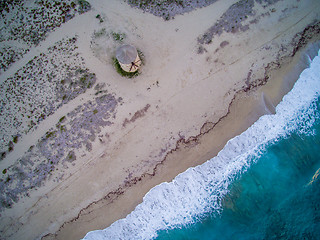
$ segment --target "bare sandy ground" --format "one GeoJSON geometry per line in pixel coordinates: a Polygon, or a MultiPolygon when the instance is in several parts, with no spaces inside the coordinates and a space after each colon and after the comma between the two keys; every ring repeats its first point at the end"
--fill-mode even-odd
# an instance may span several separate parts
{"type": "Polygon", "coordinates": [[[215,156],[228,140],[246,129],[263,114],[272,114],[276,105],[291,88],[305,64],[306,55],[300,55],[306,45],[319,39],[320,4],[317,0],[293,1],[248,1],[242,6],[243,1],[228,0],[217,1],[210,5],[175,17],[169,21],[134,8],[124,2],[115,0],[103,1],[90,1],[91,10],[82,14],[77,14],[48,33],[45,39],[37,44],[31,44],[29,50],[11,64],[0,75],[2,89],[1,122],[3,126],[1,147],[4,153],[0,162],[1,177],[1,239],[79,239],[89,231],[103,228],[132,211],[149,189],[164,181],[169,181],[178,174],[215,156]],[[131,79],[120,76],[114,68],[112,58],[115,53],[115,48],[124,43],[134,44],[143,54],[144,64],[139,75],[131,79]]]}

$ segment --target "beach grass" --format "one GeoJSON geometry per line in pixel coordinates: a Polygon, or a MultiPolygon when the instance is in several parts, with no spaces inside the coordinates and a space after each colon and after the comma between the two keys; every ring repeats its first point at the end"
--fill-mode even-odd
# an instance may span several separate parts
{"type": "Polygon", "coordinates": [[[111,32],[112,37],[114,41],[122,42],[126,37],[126,34],[124,33],[111,32]]]}

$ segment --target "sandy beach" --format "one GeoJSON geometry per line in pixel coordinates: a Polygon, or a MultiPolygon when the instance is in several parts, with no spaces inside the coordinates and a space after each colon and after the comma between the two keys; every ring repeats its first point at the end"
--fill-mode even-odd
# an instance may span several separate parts
{"type": "Polygon", "coordinates": [[[290,90],[302,71],[320,46],[320,2],[316,0],[254,0],[230,0],[210,1],[206,4],[197,4],[192,1],[180,1],[158,8],[153,5],[137,5],[139,1],[103,0],[65,1],[58,4],[48,1],[31,1],[2,7],[1,18],[1,51],[0,92],[1,98],[0,223],[0,239],[82,239],[88,231],[106,228],[115,221],[126,216],[141,202],[145,194],[153,187],[165,181],[170,181],[181,172],[205,162],[218,154],[228,140],[244,131],[264,114],[274,114],[275,107],[290,90]],[[138,75],[132,78],[122,77],[114,67],[115,49],[124,44],[132,44],[138,49],[143,62],[138,75]]]}

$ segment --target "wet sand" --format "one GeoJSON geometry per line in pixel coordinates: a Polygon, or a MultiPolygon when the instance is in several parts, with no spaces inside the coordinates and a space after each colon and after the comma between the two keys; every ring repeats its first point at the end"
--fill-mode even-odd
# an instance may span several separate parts
{"type": "MultiPolygon", "coordinates": [[[[75,239],[83,237],[88,231],[105,228],[117,219],[124,217],[139,203],[150,188],[164,181],[169,181],[178,174],[215,156],[228,140],[246,129],[263,114],[273,113],[274,107],[290,89],[305,65],[299,61],[307,56],[300,54],[308,42],[319,40],[319,3],[315,1],[279,1],[274,4],[234,5],[237,1],[218,1],[208,6],[175,17],[167,21],[118,1],[91,1],[91,10],[75,17],[61,26],[0,75],[2,84],[15,74],[14,70],[24,67],[27,60],[41,53],[48,55],[47,49],[63,38],[76,38],[74,51],[83,59],[74,58],[73,62],[87,71],[79,73],[86,74],[92,73],[95,77],[93,84],[58,106],[32,129],[21,135],[13,150],[7,153],[0,163],[1,171],[7,170],[3,177],[3,183],[11,176],[21,176],[23,171],[35,171],[34,167],[46,175],[33,186],[34,177],[22,179],[30,182],[30,187],[18,188],[19,183],[9,180],[4,188],[6,194],[11,190],[22,191],[10,208],[3,207],[1,214],[1,233],[7,239],[38,238],[42,236],[46,239],[75,239]],[[140,75],[132,79],[123,78],[115,71],[112,62],[115,47],[123,43],[131,43],[141,50],[145,59],[140,75]],[[230,25],[230,14],[236,15],[239,22],[230,25]],[[44,146],[50,146],[53,154],[42,152],[44,146]],[[124,37],[122,41],[115,40],[113,32],[124,37]],[[27,168],[30,159],[38,164],[27,168]],[[54,167],[48,168],[42,163],[46,163],[54,167]]],[[[73,92],[82,85],[71,77],[77,76],[75,71],[68,81],[75,82],[73,92]]],[[[67,78],[60,79],[58,75],[55,79],[60,84],[67,78]]],[[[60,72],[66,66],[57,65],[60,72]]]]}

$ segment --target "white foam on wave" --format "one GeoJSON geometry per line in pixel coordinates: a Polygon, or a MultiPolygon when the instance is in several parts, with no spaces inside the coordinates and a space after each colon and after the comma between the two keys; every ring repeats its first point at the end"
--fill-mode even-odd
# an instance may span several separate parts
{"type": "Polygon", "coordinates": [[[150,190],[145,196],[142,203],[132,212],[125,218],[117,221],[106,229],[89,232],[84,239],[90,240],[121,239],[151,239],[156,237],[159,230],[172,228],[190,223],[203,214],[210,212],[212,213],[221,211],[221,198],[227,194],[229,185],[238,173],[245,170],[252,164],[252,160],[261,154],[265,146],[278,139],[285,136],[299,128],[302,133],[308,133],[315,119],[314,108],[312,106],[318,98],[320,93],[320,50],[318,54],[311,63],[309,68],[305,69],[301,74],[298,80],[291,91],[285,96],[280,104],[276,108],[276,115],[264,115],[246,131],[229,141],[217,156],[199,166],[191,168],[177,176],[171,183],[163,183],[150,190]]]}

